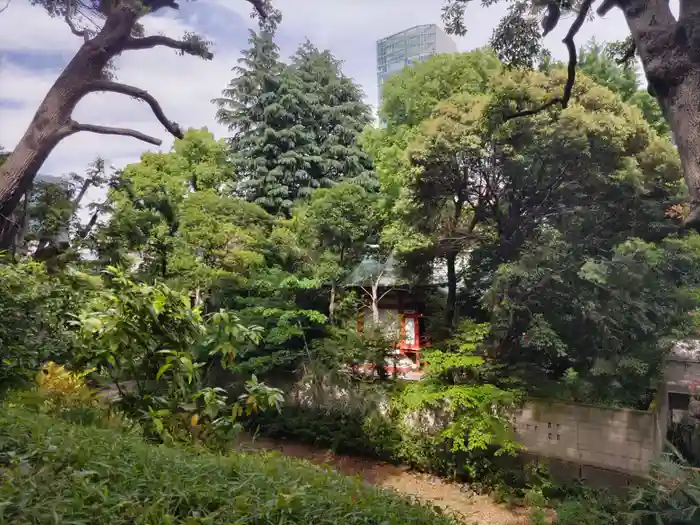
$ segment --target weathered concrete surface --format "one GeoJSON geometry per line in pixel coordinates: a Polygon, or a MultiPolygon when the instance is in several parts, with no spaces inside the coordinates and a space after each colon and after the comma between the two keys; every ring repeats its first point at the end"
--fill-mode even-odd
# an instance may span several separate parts
{"type": "Polygon", "coordinates": [[[569,403],[554,403],[536,400],[528,402],[513,415],[512,422],[518,441],[526,447],[528,453],[636,475],[641,475],[648,471],[650,464],[660,453],[663,439],[660,410],[645,411],[599,407],[569,403]]]}

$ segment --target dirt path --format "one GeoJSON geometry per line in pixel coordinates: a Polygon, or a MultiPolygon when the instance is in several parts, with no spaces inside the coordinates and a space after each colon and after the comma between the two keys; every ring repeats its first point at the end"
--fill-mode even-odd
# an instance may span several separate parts
{"type": "Polygon", "coordinates": [[[456,514],[465,525],[529,525],[530,521],[527,517],[527,510],[522,508],[510,509],[493,501],[487,496],[475,494],[462,484],[448,482],[434,476],[414,472],[405,467],[397,466],[369,459],[335,454],[330,451],[322,450],[302,444],[276,441],[263,438],[259,438],[253,442],[244,443],[241,448],[245,450],[274,450],[288,456],[305,459],[320,465],[328,465],[346,475],[359,476],[370,484],[393,489],[401,493],[414,496],[428,503],[439,506],[456,514]]]}

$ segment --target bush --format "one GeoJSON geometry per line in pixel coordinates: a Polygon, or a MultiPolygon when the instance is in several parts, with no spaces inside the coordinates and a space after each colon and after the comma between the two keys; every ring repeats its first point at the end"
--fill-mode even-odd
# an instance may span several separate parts
{"type": "Polygon", "coordinates": [[[69,325],[70,313],[76,310],[81,301],[89,294],[90,284],[84,275],[77,272],[70,272],[60,275],[50,275],[43,264],[33,262],[12,264],[5,264],[0,259],[0,317],[2,324],[0,331],[0,392],[24,386],[32,380],[35,373],[44,362],[49,360],[64,361],[74,353],[74,337],[69,325]]]}
{"type": "Polygon", "coordinates": [[[283,524],[343,524],[448,525],[457,523],[433,509],[385,490],[364,485],[361,481],[275,454],[234,454],[228,457],[205,454],[199,455],[179,449],[150,445],[136,437],[105,430],[75,425],[46,416],[2,408],[0,412],[0,494],[2,523],[17,523],[130,524],[207,524],[222,523],[254,525],[283,524]]]}
{"type": "Polygon", "coordinates": [[[227,448],[230,441],[242,427],[236,418],[260,409],[278,408],[283,400],[281,391],[267,387],[253,375],[243,386],[244,392],[234,401],[230,400],[227,392],[221,388],[208,386],[206,372],[215,364],[223,370],[231,370],[240,345],[259,342],[260,328],[243,326],[236,316],[223,310],[204,317],[200,308],[191,306],[189,298],[161,283],[150,285],[136,282],[118,268],[108,267],[103,273],[110,286],[87,305],[78,318],[82,360],[106,375],[120,388],[120,398],[116,404],[124,415],[140,423],[146,437],[167,443],[180,442],[213,448],[227,448]],[[134,392],[124,392],[118,384],[134,380],[136,387],[134,392]]]}

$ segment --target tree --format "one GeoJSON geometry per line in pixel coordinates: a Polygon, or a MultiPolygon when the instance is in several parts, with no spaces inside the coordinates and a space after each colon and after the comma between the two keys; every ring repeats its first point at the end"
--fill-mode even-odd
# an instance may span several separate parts
{"type": "Polygon", "coordinates": [[[675,268],[696,265],[695,244],[675,246],[672,240],[659,247],[651,244],[669,236],[679,224],[667,215],[669,204],[683,194],[680,164],[671,144],[651,130],[638,109],[621,102],[614,94],[583,77],[575,86],[571,104],[564,110],[554,107],[525,119],[501,121],[497,117],[518,107],[537,106],[564,76],[563,71],[550,74],[513,72],[496,79],[480,121],[467,116],[478,107],[474,100],[458,100],[435,111],[435,121],[425,125],[428,148],[420,159],[425,170],[450,167],[441,153],[451,146],[453,159],[479,145],[491,160],[485,177],[472,186],[477,192],[474,213],[484,234],[475,240],[465,284],[473,299],[481,302],[491,326],[491,358],[507,368],[507,373],[530,385],[547,385],[549,381],[571,381],[577,400],[618,400],[624,404],[642,403],[660,367],[659,343],[685,323],[685,312],[695,304],[681,288],[696,286],[694,279],[675,268]],[[600,264],[606,269],[601,281],[595,281],[590,272],[600,264]]]}
{"type": "Polygon", "coordinates": [[[314,278],[314,270],[289,221],[268,214],[262,207],[230,193],[237,182],[225,140],[216,140],[207,130],[189,130],[182,140],[176,140],[172,151],[167,153],[144,153],[140,162],[127,166],[110,194],[111,202],[110,221],[94,233],[95,246],[101,266],[113,265],[130,266],[137,278],[149,283],[160,282],[189,297],[207,313],[221,309],[234,310],[244,323],[254,323],[266,329],[259,344],[240,349],[237,372],[261,374],[270,367],[281,367],[297,361],[304,351],[304,345],[310,330],[318,330],[327,320],[317,309],[318,283],[314,278]]]}
{"type": "Polygon", "coordinates": [[[277,78],[283,67],[273,33],[269,32],[257,32],[250,30],[249,37],[250,48],[242,51],[237,65],[232,70],[236,75],[222,92],[222,96],[212,101],[217,107],[216,117],[219,122],[227,125],[232,133],[228,140],[232,151],[236,152],[242,148],[241,142],[250,132],[259,130],[264,115],[265,103],[263,99],[270,96],[277,86],[278,82],[277,78]]]}
{"type": "Polygon", "coordinates": [[[502,67],[495,55],[488,51],[477,50],[465,53],[454,53],[437,55],[429,60],[404,69],[388,79],[382,90],[382,106],[379,114],[389,127],[402,125],[415,126],[430,116],[431,112],[437,104],[460,92],[473,93],[483,92],[489,84],[491,78],[499,73],[502,67]]]}
{"type": "MultiPolygon", "coordinates": [[[[449,87],[448,69],[443,80],[437,74],[432,85],[442,85],[447,99],[425,104],[429,108],[413,126],[391,124],[403,118],[402,104],[397,104],[397,117],[387,113],[388,128],[371,132],[366,136],[383,187],[393,196],[392,216],[426,241],[418,252],[426,260],[469,252],[469,266],[462,275],[448,264],[447,317],[455,327],[455,301],[459,299],[466,313],[491,324],[489,362],[507,366],[508,373],[531,385],[564,380],[570,367],[581,379],[577,397],[622,398],[627,388],[626,404],[641,398],[655,375],[659,352],[653,346],[681,325],[675,312],[688,307],[676,281],[660,267],[646,270],[642,280],[658,278],[669,289],[668,294],[658,284],[641,298],[640,281],[611,281],[603,294],[578,274],[587,261],[604,261],[630,237],[636,236],[654,254],[653,244],[675,232],[679,225],[672,212],[683,197],[682,171],[672,144],[652,131],[638,107],[623,102],[620,96],[584,77],[575,84],[569,107],[550,106],[526,119],[504,118],[519,108],[538,107],[567,76],[555,63],[549,73],[517,70],[495,73],[473,94],[449,87]],[[637,318],[649,333],[633,336],[645,341],[638,349],[615,325],[634,322],[612,307],[617,296],[636,295],[644,306],[629,306],[627,314],[640,317],[645,308],[654,313],[637,318]],[[595,376],[600,370],[591,364],[597,359],[607,367],[612,372],[595,376]],[[619,388],[624,373],[638,386],[619,388]],[[464,293],[457,294],[457,279],[465,280],[464,293]],[[669,312],[670,324],[663,321],[661,311],[669,312]]],[[[676,265],[676,257],[693,259],[693,246],[682,257],[677,250],[664,264],[676,265]]],[[[634,270],[615,260],[616,276],[634,270]]],[[[421,101],[421,93],[412,95],[411,103],[421,101]]]]}
{"type": "Polygon", "coordinates": [[[370,189],[376,189],[377,185],[371,162],[359,143],[358,139],[363,130],[371,121],[371,109],[363,100],[364,94],[359,86],[342,73],[341,64],[328,50],[321,51],[307,39],[298,49],[291,61],[291,67],[301,80],[303,92],[312,98],[308,113],[303,113],[302,123],[307,129],[312,130],[320,164],[311,168],[310,172],[311,178],[319,181],[321,187],[328,186],[339,181],[354,181],[370,189]]]}
{"type": "MultiPolygon", "coordinates": [[[[125,52],[167,47],[182,53],[209,59],[214,57],[207,47],[208,43],[196,35],[187,33],[180,41],[163,35],[144,36],[139,22],[143,17],[165,8],[178,9],[178,4],[173,0],[132,0],[83,2],[78,0],[33,0],[34,4],[44,7],[50,15],[64,19],[76,36],[84,40],[83,44],[52,86],[38,109],[25,133],[0,169],[0,217],[9,217],[46,159],[60,141],[71,135],[82,131],[102,134],[130,136],[151,144],[160,145],[160,140],[137,131],[75,122],[71,115],[80,100],[90,93],[111,92],[131,96],[148,104],[156,117],[169,133],[178,138],[184,136],[180,126],[168,119],[158,101],[144,89],[110,80],[108,65],[115,57],[125,52]],[[90,20],[104,20],[100,28],[92,29],[90,20]]],[[[279,17],[277,12],[271,12],[267,0],[247,0],[253,5],[262,24],[275,24],[279,17]]],[[[15,233],[12,223],[3,218],[0,231],[0,248],[7,247],[15,233]]]]}
{"type": "Polygon", "coordinates": [[[102,260],[112,264],[125,262],[130,254],[137,253],[141,259],[139,274],[149,281],[158,278],[181,290],[205,297],[222,273],[244,274],[249,266],[261,258],[250,247],[262,238],[266,214],[260,208],[229,195],[228,190],[235,182],[232,166],[227,160],[228,149],[224,141],[216,141],[207,130],[189,130],[182,140],[178,139],[169,153],[144,153],[140,161],[124,168],[119,182],[111,192],[112,206],[110,220],[96,235],[97,250],[102,260]]]}
{"type": "Polygon", "coordinates": [[[626,62],[621,64],[615,58],[616,46],[607,44],[602,45],[592,41],[579,50],[579,68],[582,73],[593,79],[599,84],[609,88],[620,96],[622,100],[638,107],[654,130],[661,136],[670,136],[670,128],[662,112],[657,100],[652,97],[646,90],[641,88],[637,72],[633,64],[626,62]]]}
{"type": "Polygon", "coordinates": [[[270,33],[251,33],[250,48],[244,51],[238,67],[234,68],[236,75],[219,99],[213,101],[219,108],[217,115],[220,122],[228,125],[233,134],[230,140],[233,161],[241,178],[240,191],[247,199],[264,207],[268,212],[290,217],[296,201],[306,199],[317,189],[331,186],[339,181],[351,180],[373,190],[377,186],[371,163],[357,141],[361,132],[370,121],[370,109],[362,100],[362,92],[352,80],[342,74],[340,62],[327,51],[320,51],[308,41],[301,45],[289,66],[280,62],[277,48],[270,33]]]}
{"type": "MultiPolygon", "coordinates": [[[[622,12],[630,30],[630,37],[620,58],[628,60],[638,54],[646,76],[650,93],[656,98],[672,131],[679,152],[689,194],[690,211],[684,222],[686,227],[700,229],[700,131],[697,125],[700,118],[700,109],[695,102],[700,95],[700,4],[694,0],[679,0],[679,18],[673,16],[668,0],[577,0],[504,0],[511,3],[510,14],[494,33],[492,41],[501,51],[500,55],[504,58],[519,56],[521,52],[534,53],[538,50],[541,37],[556,27],[565,14],[573,14],[574,18],[564,40],[569,55],[567,76],[560,94],[555,94],[538,106],[520,108],[507,114],[505,118],[527,116],[555,105],[566,108],[569,104],[576,75],[578,59],[575,37],[597,3],[597,14],[602,17],[616,7],[622,12]],[[531,13],[542,14],[542,30],[537,28],[537,18],[524,16],[529,9],[531,13]]],[[[446,0],[443,7],[443,17],[449,32],[463,35],[466,31],[464,16],[470,0],[446,0]]],[[[483,5],[493,5],[494,0],[482,0],[483,5]]]]}
{"type": "Polygon", "coordinates": [[[326,181],[313,179],[311,169],[320,163],[312,131],[302,124],[303,113],[308,114],[310,102],[308,95],[304,93],[300,80],[291,70],[279,62],[277,49],[271,32],[257,34],[251,31],[249,42],[251,47],[244,51],[238,67],[234,68],[236,76],[224,91],[222,97],[213,101],[218,107],[217,117],[220,123],[227,125],[234,134],[229,140],[232,147],[232,161],[240,178],[239,191],[248,200],[260,205],[270,213],[290,216],[296,199],[308,193],[326,181]]]}
{"type": "Polygon", "coordinates": [[[431,258],[444,258],[447,268],[446,325],[453,329],[456,320],[458,275],[457,270],[457,258],[476,238],[478,226],[494,208],[499,206],[494,190],[503,184],[493,150],[485,137],[490,132],[482,126],[483,112],[490,99],[477,95],[457,95],[440,104],[433,112],[434,117],[426,122],[407,152],[411,164],[418,169],[410,173],[408,183],[413,193],[414,210],[409,219],[414,227],[431,239],[431,258]]]}
{"type": "Polygon", "coordinates": [[[365,252],[366,243],[374,231],[376,219],[371,212],[376,202],[376,194],[369,193],[360,185],[346,182],[327,188],[320,189],[314,192],[306,206],[302,206],[296,215],[299,238],[315,255],[318,272],[322,281],[330,281],[329,318],[334,321],[335,317],[338,281],[345,277],[349,269],[359,263],[365,252]]]}

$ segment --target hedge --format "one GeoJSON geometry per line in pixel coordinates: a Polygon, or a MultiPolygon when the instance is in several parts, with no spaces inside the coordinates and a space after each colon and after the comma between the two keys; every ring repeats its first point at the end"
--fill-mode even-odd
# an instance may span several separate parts
{"type": "Polygon", "coordinates": [[[143,524],[225,524],[268,525],[273,524],[362,525],[455,525],[455,521],[434,508],[386,490],[366,485],[358,478],[346,477],[303,461],[284,457],[276,453],[255,454],[235,453],[224,457],[148,444],[137,436],[118,431],[79,425],[13,408],[0,408],[0,519],[0,523],[62,523],[98,525],[143,524]]]}

